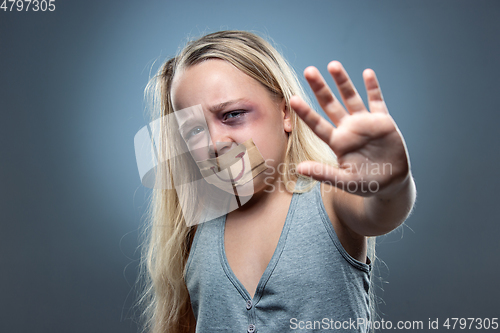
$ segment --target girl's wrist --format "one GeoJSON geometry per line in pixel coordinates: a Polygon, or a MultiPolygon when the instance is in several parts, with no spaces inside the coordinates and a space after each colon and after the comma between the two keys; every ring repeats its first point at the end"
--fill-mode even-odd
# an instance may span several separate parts
{"type": "Polygon", "coordinates": [[[416,190],[414,180],[410,170],[405,177],[401,181],[395,182],[385,188],[374,194],[374,197],[383,202],[388,202],[406,195],[403,194],[410,192],[415,192],[416,190]]]}

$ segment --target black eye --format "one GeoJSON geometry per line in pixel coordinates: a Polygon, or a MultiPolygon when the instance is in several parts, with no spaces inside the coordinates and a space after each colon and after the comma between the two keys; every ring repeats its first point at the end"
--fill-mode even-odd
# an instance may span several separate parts
{"type": "Polygon", "coordinates": [[[244,112],[245,111],[232,111],[224,114],[223,119],[224,121],[229,120],[240,117],[244,112]]]}
{"type": "Polygon", "coordinates": [[[185,138],[184,138],[186,141],[200,133],[204,131],[204,128],[200,126],[197,126],[192,129],[185,134],[185,138]]]}

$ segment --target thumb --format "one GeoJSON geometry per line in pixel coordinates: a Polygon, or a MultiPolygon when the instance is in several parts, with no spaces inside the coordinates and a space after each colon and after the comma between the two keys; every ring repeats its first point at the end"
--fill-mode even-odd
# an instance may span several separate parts
{"type": "Polygon", "coordinates": [[[318,162],[310,161],[305,162],[301,162],[297,167],[296,171],[300,174],[305,176],[310,177],[316,180],[324,182],[329,181],[333,186],[338,181],[344,180],[345,177],[344,172],[336,167],[318,162]]]}

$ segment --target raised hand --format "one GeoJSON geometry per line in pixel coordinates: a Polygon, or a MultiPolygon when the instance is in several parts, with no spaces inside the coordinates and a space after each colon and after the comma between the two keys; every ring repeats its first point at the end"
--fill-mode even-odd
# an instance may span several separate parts
{"type": "Polygon", "coordinates": [[[374,71],[367,68],[363,73],[364,82],[367,90],[369,111],[365,106],[343,66],[337,61],[332,61],[328,66],[328,70],[335,81],[345,106],[345,109],[340,102],[334,95],[319,72],[315,67],[308,67],[304,72],[305,77],[312,89],[321,107],[335,125],[335,127],[308,106],[303,100],[296,96],[291,99],[291,106],[310,128],[324,141],[330,146],[337,156],[339,168],[311,161],[301,163],[297,167],[297,172],[321,181],[328,182],[348,192],[366,197],[377,194],[381,197],[394,195],[410,176],[410,163],[404,139],[395,122],[390,115],[382,96],[381,90],[374,71]]]}

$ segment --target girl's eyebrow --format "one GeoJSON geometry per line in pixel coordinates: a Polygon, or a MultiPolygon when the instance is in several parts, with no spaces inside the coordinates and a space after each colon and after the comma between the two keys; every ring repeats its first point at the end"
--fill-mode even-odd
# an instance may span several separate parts
{"type": "Polygon", "coordinates": [[[208,110],[214,113],[219,112],[232,105],[245,100],[244,98],[238,98],[240,99],[236,99],[220,103],[209,107],[208,110]]]}

